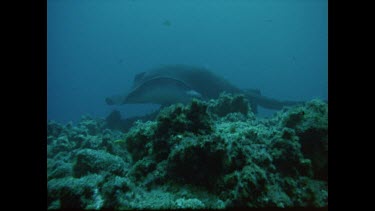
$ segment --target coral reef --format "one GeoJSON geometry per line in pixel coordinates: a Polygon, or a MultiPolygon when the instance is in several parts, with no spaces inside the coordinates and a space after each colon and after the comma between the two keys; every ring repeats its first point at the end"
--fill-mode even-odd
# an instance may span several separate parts
{"type": "Polygon", "coordinates": [[[259,119],[255,117],[246,99],[240,95],[232,95],[223,93],[218,99],[207,102],[196,100],[187,105],[177,104],[162,109],[153,121],[136,121],[126,133],[121,126],[121,116],[115,112],[106,119],[95,119],[85,116],[75,127],[71,124],[63,125],[50,121],[47,125],[47,149],[48,209],[70,208],[99,209],[218,209],[237,207],[324,207],[328,206],[328,106],[324,101],[314,100],[303,105],[287,108],[266,119],[259,119]]]}

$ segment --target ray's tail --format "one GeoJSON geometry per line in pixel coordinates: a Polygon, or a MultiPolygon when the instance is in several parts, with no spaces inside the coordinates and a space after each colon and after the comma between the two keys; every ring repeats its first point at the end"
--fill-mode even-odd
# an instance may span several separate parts
{"type": "Polygon", "coordinates": [[[283,107],[287,106],[291,106],[304,104],[304,101],[284,101],[266,97],[261,95],[260,90],[256,89],[245,89],[247,90],[243,90],[245,95],[249,100],[254,113],[257,113],[257,107],[258,105],[267,109],[277,110],[281,110],[283,107]]]}

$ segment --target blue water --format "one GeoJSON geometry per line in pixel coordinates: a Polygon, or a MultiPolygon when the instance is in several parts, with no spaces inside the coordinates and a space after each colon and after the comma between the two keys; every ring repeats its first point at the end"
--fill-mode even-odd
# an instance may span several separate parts
{"type": "MultiPolygon", "coordinates": [[[[328,0],[166,0],[47,0],[47,119],[66,123],[70,121],[75,123],[85,114],[97,117],[105,117],[114,109],[120,110],[124,118],[144,114],[156,109],[156,105],[135,105],[109,106],[104,102],[105,97],[124,92],[130,88],[135,74],[162,64],[186,64],[207,67],[241,88],[259,88],[264,96],[285,100],[308,100],[316,98],[328,99],[328,0]]],[[[260,115],[268,115],[273,112],[261,109],[260,115]]]]}

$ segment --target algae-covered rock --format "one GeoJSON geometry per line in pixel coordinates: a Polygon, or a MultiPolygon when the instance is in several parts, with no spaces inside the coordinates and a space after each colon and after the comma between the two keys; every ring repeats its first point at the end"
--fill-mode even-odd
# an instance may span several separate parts
{"type": "Polygon", "coordinates": [[[305,106],[300,106],[292,108],[290,111],[283,114],[280,114],[281,118],[281,123],[286,127],[295,129],[296,136],[298,136],[301,147],[302,152],[305,156],[311,160],[311,164],[314,170],[314,178],[328,180],[328,105],[324,102],[320,100],[312,100],[314,101],[307,102],[305,106]]]}
{"type": "Polygon", "coordinates": [[[311,160],[305,159],[301,150],[301,145],[299,141],[299,137],[295,135],[295,131],[288,128],[284,128],[279,134],[274,137],[274,139],[270,145],[270,151],[274,161],[273,162],[279,172],[286,175],[291,176],[305,176],[307,175],[312,176],[312,171],[311,160]]]}
{"type": "Polygon", "coordinates": [[[251,113],[251,108],[249,104],[249,102],[245,97],[244,95],[234,95],[223,92],[223,94],[222,92],[217,100],[211,100],[209,104],[209,112],[214,115],[216,115],[219,117],[224,117],[229,114],[232,113],[240,113],[245,116],[248,116],[249,118],[253,118],[255,114],[251,113]]]}
{"type": "Polygon", "coordinates": [[[90,174],[107,172],[111,174],[120,176],[125,175],[128,169],[128,164],[121,158],[117,156],[108,153],[104,151],[98,151],[89,149],[85,149],[78,152],[76,156],[76,160],[73,166],[73,172],[75,177],[81,177],[90,174]]]}
{"type": "Polygon", "coordinates": [[[125,141],[126,148],[132,155],[135,162],[147,155],[153,155],[159,162],[167,158],[172,145],[176,144],[174,136],[189,133],[200,135],[208,133],[211,131],[212,124],[207,111],[207,105],[201,101],[193,100],[190,104],[184,107],[182,104],[173,105],[162,110],[158,116],[156,122],[149,121],[145,123],[137,122],[133,128],[126,134],[125,141]]]}
{"type": "Polygon", "coordinates": [[[224,176],[218,185],[222,198],[231,198],[230,202],[227,206],[233,207],[244,206],[248,206],[252,207],[257,204],[257,201],[261,199],[261,195],[265,193],[266,189],[267,179],[266,172],[255,164],[245,166],[242,170],[238,170],[224,176]]]}
{"type": "Polygon", "coordinates": [[[143,159],[139,160],[134,164],[129,172],[128,176],[131,177],[132,177],[132,179],[136,181],[140,181],[144,179],[144,177],[148,175],[148,174],[156,169],[156,164],[157,164],[155,160],[150,158],[151,157],[144,157],[143,159]]]}
{"type": "Polygon", "coordinates": [[[62,160],[47,159],[47,179],[60,178],[71,176],[72,176],[73,172],[72,168],[72,164],[68,162],[66,162],[62,160]]]}
{"type": "Polygon", "coordinates": [[[212,123],[207,112],[207,104],[202,101],[196,100],[194,99],[189,105],[185,106],[181,104],[173,105],[161,111],[157,117],[157,121],[158,125],[156,131],[156,135],[159,137],[168,137],[174,134],[189,132],[196,134],[205,134],[210,132],[212,123]]]}
{"type": "Polygon", "coordinates": [[[144,156],[148,155],[151,150],[151,145],[153,141],[156,137],[155,132],[157,126],[158,125],[154,122],[149,121],[145,123],[140,122],[136,122],[136,123],[130,131],[126,134],[124,139],[125,145],[125,146],[128,151],[132,156],[134,163],[138,160],[143,158],[144,156]]]}
{"type": "Polygon", "coordinates": [[[56,137],[60,135],[60,134],[63,130],[64,129],[63,126],[55,121],[49,121],[47,125],[47,134],[51,137],[56,137]]]}
{"type": "Polygon", "coordinates": [[[99,133],[104,129],[105,122],[103,121],[98,121],[87,115],[84,115],[81,120],[78,124],[78,127],[83,128],[81,129],[86,130],[89,135],[94,135],[99,133]]]}
{"type": "Polygon", "coordinates": [[[103,208],[110,209],[110,208],[115,209],[119,209],[122,205],[122,201],[121,197],[127,193],[130,192],[135,189],[135,185],[126,177],[112,176],[104,183],[101,189],[102,189],[103,197],[107,199],[112,199],[110,200],[105,200],[103,206],[103,208]]]}
{"type": "Polygon", "coordinates": [[[187,137],[174,147],[168,158],[167,171],[170,177],[184,183],[190,183],[209,187],[215,184],[217,178],[223,173],[226,159],[226,146],[224,140],[219,137],[207,136],[203,137],[187,137]]]}
{"type": "Polygon", "coordinates": [[[127,209],[128,211],[129,209],[136,210],[144,209],[151,210],[158,210],[163,209],[163,210],[176,208],[175,205],[175,198],[174,194],[164,190],[156,188],[156,189],[149,191],[143,191],[138,189],[132,193],[125,194],[121,201],[121,206],[118,208],[121,210],[127,209]]]}
{"type": "Polygon", "coordinates": [[[98,185],[103,181],[103,177],[96,174],[92,174],[78,179],[77,178],[67,177],[59,179],[53,179],[49,181],[47,187],[48,191],[47,204],[49,207],[49,209],[73,209],[71,208],[80,209],[101,209],[103,204],[103,199],[98,189],[98,185]]]}
{"type": "Polygon", "coordinates": [[[175,203],[176,203],[177,208],[186,209],[201,209],[205,208],[205,205],[199,200],[195,198],[191,199],[179,198],[181,199],[177,199],[175,203]]]}
{"type": "MultiPolygon", "coordinates": [[[[154,121],[136,121],[127,133],[122,133],[114,124],[110,127],[107,120],[84,117],[75,127],[71,124],[64,125],[54,122],[47,122],[47,150],[48,208],[53,209],[70,208],[91,209],[219,209],[237,207],[326,207],[328,203],[327,167],[328,143],[328,106],[324,101],[314,100],[299,106],[286,108],[269,118],[264,119],[254,116],[246,99],[241,95],[222,94],[219,99],[213,99],[208,102],[194,100],[188,105],[178,104],[163,108],[154,121]]],[[[111,116],[113,123],[120,120],[116,113],[111,116]]]]}
{"type": "Polygon", "coordinates": [[[289,197],[292,202],[293,206],[304,207],[322,207],[327,206],[328,200],[328,190],[327,183],[323,181],[313,180],[307,177],[301,177],[297,179],[295,178],[287,177],[279,184],[282,188],[289,197]]]}

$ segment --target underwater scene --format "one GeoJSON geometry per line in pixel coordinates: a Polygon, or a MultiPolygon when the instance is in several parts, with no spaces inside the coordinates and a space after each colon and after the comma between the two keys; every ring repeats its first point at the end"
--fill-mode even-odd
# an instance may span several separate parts
{"type": "Polygon", "coordinates": [[[71,0],[47,0],[47,209],[118,210],[141,209],[211,209],[248,208],[328,207],[328,0],[71,0]]]}

